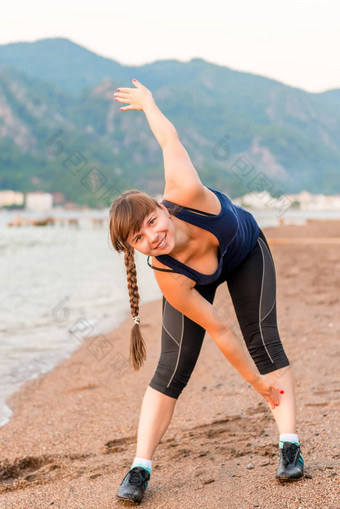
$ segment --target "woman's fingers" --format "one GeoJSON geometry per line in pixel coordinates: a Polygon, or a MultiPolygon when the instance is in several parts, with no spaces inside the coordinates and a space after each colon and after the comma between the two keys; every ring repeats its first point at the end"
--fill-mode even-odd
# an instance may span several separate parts
{"type": "Polygon", "coordinates": [[[130,100],[126,98],[122,98],[118,97],[114,99],[117,100],[115,101],[126,103],[131,103],[131,100],[130,100]]]}
{"type": "Polygon", "coordinates": [[[127,93],[128,92],[132,90],[136,90],[132,88],[122,87],[120,87],[116,90],[119,92],[127,93]]]}
{"type": "Polygon", "coordinates": [[[275,385],[272,385],[271,390],[272,394],[269,396],[268,396],[270,399],[270,401],[266,401],[271,403],[272,408],[275,408],[275,406],[279,406],[280,402],[280,398],[276,395],[279,394],[284,394],[284,391],[279,387],[275,385]]]}
{"type": "Polygon", "coordinates": [[[130,104],[129,105],[129,106],[123,107],[122,106],[121,111],[132,110],[141,110],[141,108],[137,105],[132,103],[133,98],[132,100],[131,94],[126,93],[122,92],[117,92],[113,94],[117,97],[115,97],[115,101],[122,103],[130,104]]]}
{"type": "Polygon", "coordinates": [[[132,83],[138,88],[138,87],[142,87],[146,88],[136,79],[132,79],[132,83]]]}
{"type": "Polygon", "coordinates": [[[271,385],[271,389],[277,392],[277,393],[284,394],[284,392],[281,387],[279,387],[268,375],[267,378],[270,381],[271,385]]]}
{"type": "Polygon", "coordinates": [[[126,87],[120,87],[116,90],[123,92],[127,92],[133,90],[137,90],[135,89],[138,88],[142,88],[146,89],[146,88],[142,83],[135,79],[132,79],[132,83],[137,88],[126,87]]]}
{"type": "Polygon", "coordinates": [[[142,110],[139,106],[135,105],[131,105],[127,106],[120,108],[121,111],[132,110],[136,110],[140,111],[142,110]]]}
{"type": "Polygon", "coordinates": [[[267,404],[268,402],[273,410],[276,406],[280,405],[274,400],[274,399],[269,396],[267,397],[271,398],[266,400],[267,402],[267,404]]]}
{"type": "Polygon", "coordinates": [[[121,110],[134,109],[140,109],[138,106],[133,104],[132,101],[133,101],[132,94],[126,93],[119,91],[121,92],[116,92],[114,93],[115,99],[115,101],[122,103],[130,104],[130,106],[121,108],[121,110]]]}
{"type": "Polygon", "coordinates": [[[124,94],[116,93],[118,94],[114,94],[115,98],[116,101],[125,102],[131,102],[131,100],[132,98],[127,95],[129,94],[124,94]]]}
{"type": "Polygon", "coordinates": [[[277,398],[277,394],[284,394],[284,392],[281,388],[277,386],[273,386],[272,388],[274,392],[275,390],[275,395],[278,400],[280,398],[277,398]]]}
{"type": "Polygon", "coordinates": [[[114,96],[118,97],[122,97],[126,98],[131,96],[131,93],[123,92],[116,92],[115,91],[114,96]]]}
{"type": "Polygon", "coordinates": [[[129,109],[143,111],[145,106],[152,98],[152,93],[146,87],[136,80],[132,80],[134,88],[121,87],[117,88],[117,92],[114,92],[115,100],[119,102],[130,103],[130,108],[121,108],[121,110],[125,110],[129,109]]]}
{"type": "Polygon", "coordinates": [[[279,406],[280,398],[279,394],[284,394],[284,391],[268,376],[264,375],[260,375],[257,379],[253,384],[253,387],[264,397],[267,402],[273,410],[277,406],[279,406]]]}
{"type": "Polygon", "coordinates": [[[122,107],[121,109],[124,110],[131,109],[135,109],[135,107],[134,106],[130,104],[130,105],[122,107]]]}

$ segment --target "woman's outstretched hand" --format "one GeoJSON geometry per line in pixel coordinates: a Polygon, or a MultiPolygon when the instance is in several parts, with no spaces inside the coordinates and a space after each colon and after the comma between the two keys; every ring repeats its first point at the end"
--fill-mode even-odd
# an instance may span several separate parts
{"type": "Polygon", "coordinates": [[[122,111],[129,110],[136,110],[143,111],[147,103],[152,99],[152,95],[151,91],[144,86],[137,80],[132,80],[132,81],[136,88],[126,88],[119,87],[114,94],[115,100],[123,103],[127,103],[128,105],[121,108],[122,111]]]}
{"type": "Polygon", "coordinates": [[[256,381],[252,383],[253,388],[260,394],[265,398],[272,408],[279,405],[279,398],[278,394],[283,394],[283,392],[270,378],[265,375],[259,375],[256,380],[256,381]]]}

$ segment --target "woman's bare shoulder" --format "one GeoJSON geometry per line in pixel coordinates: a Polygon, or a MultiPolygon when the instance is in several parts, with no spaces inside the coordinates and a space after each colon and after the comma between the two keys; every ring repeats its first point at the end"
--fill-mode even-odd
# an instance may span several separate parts
{"type": "Polygon", "coordinates": [[[180,188],[174,189],[169,190],[165,189],[163,197],[163,200],[169,201],[185,207],[189,207],[213,214],[219,214],[221,209],[221,205],[219,200],[217,196],[211,190],[204,186],[199,186],[196,188],[194,188],[189,191],[184,191],[180,188]]]}

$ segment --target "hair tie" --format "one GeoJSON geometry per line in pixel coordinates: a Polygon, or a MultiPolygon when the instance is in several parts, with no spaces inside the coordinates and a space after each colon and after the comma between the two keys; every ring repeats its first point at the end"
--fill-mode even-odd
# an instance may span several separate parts
{"type": "Polygon", "coordinates": [[[140,318],[139,316],[135,316],[134,318],[133,316],[134,323],[139,325],[140,323],[140,318]]]}

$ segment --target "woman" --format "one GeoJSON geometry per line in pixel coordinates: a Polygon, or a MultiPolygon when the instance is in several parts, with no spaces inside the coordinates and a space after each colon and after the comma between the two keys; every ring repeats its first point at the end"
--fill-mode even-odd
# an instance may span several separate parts
{"type": "Polygon", "coordinates": [[[274,263],[265,237],[252,215],[241,207],[235,206],[225,194],[203,185],[173,125],[158,108],[150,91],[137,80],[133,80],[134,88],[118,88],[114,100],[127,104],[120,111],[135,110],[144,111],[152,131],[163,151],[165,178],[164,201],[159,203],[147,195],[136,190],[126,191],[114,201],[110,210],[110,234],[113,246],[119,252],[124,252],[132,317],[134,321],[130,345],[130,359],[135,370],[139,369],[146,357],[145,346],[139,327],[139,299],[134,256],[135,249],[147,256],[163,295],[162,348],[158,366],[144,396],[139,423],[136,456],[117,493],[118,498],[140,503],[150,478],[154,451],[170,423],[177,399],[188,382],[199,355],[205,331],[209,333],[226,358],[269,404],[280,434],[279,443],[279,464],[275,476],[280,480],[296,480],[303,476],[303,462],[295,426],[295,394],[293,374],[280,340],[276,319],[276,288],[274,263]],[[243,336],[250,355],[229,328],[225,319],[212,304],[216,289],[223,281],[227,283],[243,336]]]}

